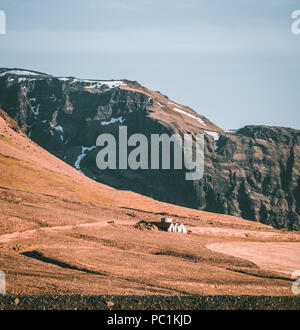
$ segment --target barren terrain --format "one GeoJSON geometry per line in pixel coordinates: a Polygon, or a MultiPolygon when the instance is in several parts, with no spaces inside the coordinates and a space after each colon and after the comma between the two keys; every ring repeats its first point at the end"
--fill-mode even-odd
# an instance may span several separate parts
{"type": "Polygon", "coordinates": [[[299,268],[300,236],[298,232],[279,231],[265,225],[230,216],[204,212],[163,203],[128,191],[119,191],[91,180],[50,154],[28,139],[6,115],[0,112],[0,269],[6,272],[8,295],[52,294],[65,295],[75,294],[96,295],[255,295],[292,296],[291,287],[292,281],[290,273],[299,268]],[[134,225],[140,220],[159,221],[161,217],[167,215],[179,222],[183,222],[192,233],[188,235],[136,229],[134,225]]]}

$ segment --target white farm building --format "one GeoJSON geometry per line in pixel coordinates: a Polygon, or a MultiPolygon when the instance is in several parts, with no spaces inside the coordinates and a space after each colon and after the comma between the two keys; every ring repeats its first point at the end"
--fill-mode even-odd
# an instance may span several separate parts
{"type": "Polygon", "coordinates": [[[162,217],[161,222],[154,223],[156,227],[160,230],[170,232],[175,232],[182,233],[186,234],[187,232],[185,225],[181,223],[173,223],[172,218],[163,218],[162,217]]]}

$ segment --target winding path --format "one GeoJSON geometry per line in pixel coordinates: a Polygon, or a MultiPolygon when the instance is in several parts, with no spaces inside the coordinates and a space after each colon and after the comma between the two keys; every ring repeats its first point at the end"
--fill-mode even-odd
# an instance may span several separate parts
{"type": "MultiPolygon", "coordinates": [[[[56,226],[50,227],[45,227],[34,229],[28,230],[21,232],[17,231],[12,233],[6,234],[0,236],[0,243],[8,243],[12,241],[20,238],[25,239],[30,238],[31,235],[36,233],[39,232],[52,232],[57,231],[70,230],[75,228],[94,227],[102,227],[110,225],[111,223],[103,221],[102,222],[84,223],[73,225],[56,226]]],[[[132,224],[135,222],[129,221],[114,221],[114,224],[119,224],[125,225],[132,224]]]]}

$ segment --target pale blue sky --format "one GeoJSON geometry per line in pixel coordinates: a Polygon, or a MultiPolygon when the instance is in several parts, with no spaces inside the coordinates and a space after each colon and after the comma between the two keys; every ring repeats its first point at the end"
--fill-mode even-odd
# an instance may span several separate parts
{"type": "Polygon", "coordinates": [[[7,35],[0,35],[0,67],[17,67],[41,71],[60,76],[72,75],[84,78],[137,80],[147,87],[160,91],[176,101],[190,106],[213,121],[224,129],[237,128],[247,124],[267,124],[300,128],[300,35],[296,36],[291,33],[292,20],[291,15],[293,11],[300,8],[300,0],[105,0],[0,0],[0,10],[6,11],[7,25],[7,35]]]}

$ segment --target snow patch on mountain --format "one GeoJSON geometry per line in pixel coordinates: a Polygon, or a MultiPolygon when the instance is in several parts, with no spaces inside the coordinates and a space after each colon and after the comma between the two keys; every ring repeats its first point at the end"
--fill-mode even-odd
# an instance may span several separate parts
{"type": "Polygon", "coordinates": [[[36,104],[36,98],[31,98],[27,101],[29,101],[31,108],[31,109],[34,114],[35,118],[37,118],[38,114],[39,116],[40,104],[36,104]]]}
{"type": "Polygon", "coordinates": [[[217,141],[219,140],[220,134],[217,132],[204,130],[205,133],[213,137],[214,140],[213,143],[214,150],[217,151],[217,141]]]}
{"type": "Polygon", "coordinates": [[[102,87],[104,85],[108,87],[109,89],[118,87],[122,85],[126,85],[127,84],[122,81],[112,80],[108,81],[102,80],[104,81],[98,80],[81,79],[77,78],[71,78],[60,77],[59,80],[64,81],[69,81],[71,85],[72,84],[77,83],[82,83],[89,84],[88,86],[84,86],[85,89],[98,89],[102,87]]]}
{"type": "Polygon", "coordinates": [[[165,107],[165,106],[161,104],[161,103],[157,101],[157,104],[161,107],[165,107]]]}
{"type": "Polygon", "coordinates": [[[205,133],[213,137],[214,141],[217,141],[218,140],[220,136],[218,132],[204,130],[205,133]]]}
{"type": "Polygon", "coordinates": [[[63,136],[64,130],[62,126],[60,125],[56,125],[58,126],[53,127],[58,133],[59,131],[61,141],[63,142],[64,141],[64,137],[63,136]]]}
{"type": "Polygon", "coordinates": [[[103,81],[101,82],[103,85],[107,85],[109,88],[113,88],[118,87],[122,85],[127,85],[122,81],[103,81]]]}
{"type": "Polygon", "coordinates": [[[84,80],[82,82],[88,83],[91,85],[83,87],[86,89],[92,88],[90,89],[98,89],[102,87],[104,85],[108,87],[109,89],[118,87],[122,85],[126,85],[121,81],[96,81],[84,80]]]}
{"type": "Polygon", "coordinates": [[[35,105],[37,106],[31,106],[32,111],[34,114],[36,118],[39,114],[40,104],[35,105]]]}
{"type": "Polygon", "coordinates": [[[77,157],[77,160],[76,160],[74,165],[77,170],[84,175],[85,175],[83,171],[81,170],[80,165],[80,164],[82,160],[86,155],[86,151],[90,151],[96,148],[96,146],[86,147],[82,146],[82,150],[81,154],[77,157]]]}
{"type": "Polygon", "coordinates": [[[206,125],[202,119],[196,116],[186,112],[181,109],[174,107],[173,110],[174,110],[196,120],[201,124],[205,126],[206,126],[206,125]]]}
{"type": "Polygon", "coordinates": [[[63,133],[64,131],[63,127],[60,125],[58,125],[53,128],[56,129],[58,132],[63,133]]]}
{"type": "Polygon", "coordinates": [[[0,73],[0,77],[1,77],[7,74],[22,75],[26,75],[29,76],[27,75],[35,76],[44,75],[46,74],[42,74],[30,71],[20,70],[7,70],[9,71],[2,72],[0,73]]]}
{"type": "Polygon", "coordinates": [[[101,121],[101,125],[103,126],[112,124],[118,122],[122,123],[126,120],[125,119],[124,120],[122,116],[117,118],[112,118],[108,121],[101,121]]]}
{"type": "Polygon", "coordinates": [[[170,104],[178,106],[179,105],[173,102],[169,101],[168,100],[168,104],[170,104]]]}

